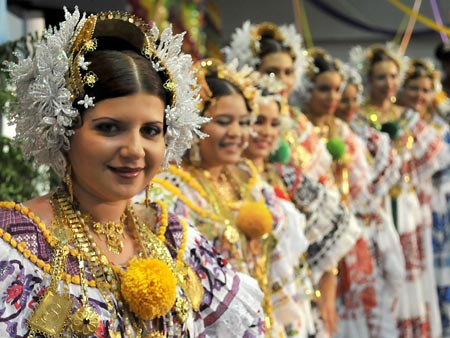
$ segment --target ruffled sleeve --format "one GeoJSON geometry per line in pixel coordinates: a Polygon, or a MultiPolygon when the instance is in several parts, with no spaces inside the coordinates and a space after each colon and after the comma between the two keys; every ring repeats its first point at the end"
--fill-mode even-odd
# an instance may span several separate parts
{"type": "Polygon", "coordinates": [[[358,116],[351,122],[351,128],[361,139],[369,153],[368,155],[370,159],[369,161],[372,171],[372,181],[369,187],[369,191],[372,196],[379,197],[386,195],[391,187],[399,180],[400,176],[399,170],[400,168],[400,159],[394,155],[390,141],[389,136],[385,133],[380,132],[375,129],[370,127],[364,122],[362,117],[358,116]]]}
{"type": "Polygon", "coordinates": [[[247,275],[235,272],[226,261],[219,256],[216,250],[212,248],[209,242],[193,227],[189,227],[185,257],[185,261],[192,267],[199,277],[204,289],[204,294],[201,306],[194,324],[194,337],[264,337],[263,322],[263,311],[261,305],[263,295],[254,279],[247,275]]]}
{"type": "Polygon", "coordinates": [[[335,119],[338,130],[346,145],[346,153],[344,156],[344,162],[348,163],[348,180],[351,199],[351,204],[353,212],[359,212],[372,209],[373,197],[370,193],[369,187],[373,178],[373,173],[368,163],[363,142],[349,127],[346,123],[338,119],[335,119]]]}
{"type": "Polygon", "coordinates": [[[421,119],[418,113],[408,108],[404,113],[402,117],[406,124],[403,137],[406,137],[408,132],[410,132],[414,140],[412,150],[411,167],[415,170],[419,180],[423,180],[430,177],[436,172],[450,164],[449,150],[436,130],[426,124],[424,120],[421,119]]]}
{"type": "Polygon", "coordinates": [[[330,270],[336,266],[339,261],[353,246],[361,235],[361,231],[354,217],[347,208],[341,204],[339,194],[335,191],[329,190],[325,188],[318,183],[302,175],[295,168],[284,166],[278,166],[279,172],[286,186],[292,200],[295,205],[307,218],[307,225],[305,234],[310,244],[308,248],[308,262],[313,272],[313,277],[316,282],[324,271],[330,270]]]}

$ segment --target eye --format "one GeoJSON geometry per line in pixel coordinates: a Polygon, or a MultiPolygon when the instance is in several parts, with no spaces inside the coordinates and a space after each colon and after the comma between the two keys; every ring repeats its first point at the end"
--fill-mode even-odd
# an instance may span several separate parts
{"type": "Polygon", "coordinates": [[[290,69],[286,69],[285,72],[286,75],[293,75],[294,73],[294,69],[292,68],[288,68],[290,69]]]}
{"type": "Polygon", "coordinates": [[[111,136],[117,134],[120,130],[119,126],[117,123],[109,122],[101,122],[103,123],[99,123],[94,126],[94,129],[107,136],[111,136]]]}
{"type": "Polygon", "coordinates": [[[141,132],[144,137],[153,137],[158,135],[162,133],[162,129],[158,126],[153,125],[149,125],[141,128],[141,132]]]}
{"type": "Polygon", "coordinates": [[[319,85],[316,87],[317,91],[321,92],[325,92],[330,91],[331,87],[327,85],[319,85]]]}
{"type": "Polygon", "coordinates": [[[213,121],[221,126],[227,126],[232,122],[232,118],[230,116],[222,115],[223,116],[218,116],[218,117],[213,119],[213,121]]]}
{"type": "Polygon", "coordinates": [[[279,70],[274,68],[268,68],[265,70],[265,74],[272,76],[273,76],[277,77],[279,74],[279,70]]]}
{"type": "Polygon", "coordinates": [[[281,123],[281,121],[279,120],[273,120],[271,125],[273,126],[271,127],[279,127],[281,123]]]}
{"type": "Polygon", "coordinates": [[[246,119],[244,120],[240,120],[239,123],[240,126],[250,126],[251,122],[250,124],[250,119],[246,119]]]}
{"type": "Polygon", "coordinates": [[[256,119],[255,123],[253,124],[257,125],[261,125],[263,124],[265,120],[264,116],[259,115],[256,119]]]}

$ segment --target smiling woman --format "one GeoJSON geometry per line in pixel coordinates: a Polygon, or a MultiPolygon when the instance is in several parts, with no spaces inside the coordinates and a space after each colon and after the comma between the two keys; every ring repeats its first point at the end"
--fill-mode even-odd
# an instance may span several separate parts
{"type": "Polygon", "coordinates": [[[128,13],[110,12],[81,17],[77,8],[72,15],[66,9],[65,20],[58,29],[49,29],[35,56],[8,65],[18,100],[11,116],[17,126],[17,138],[24,143],[24,152],[38,163],[52,166],[64,181],[54,192],[23,203],[0,202],[0,264],[4,267],[0,284],[0,295],[5,301],[0,306],[0,336],[8,337],[43,335],[47,337],[72,336],[127,337],[219,337],[224,334],[221,328],[238,316],[242,319],[240,327],[234,330],[237,337],[261,335],[256,325],[261,322],[260,291],[250,278],[241,279],[185,219],[168,212],[166,203],[155,200],[146,207],[130,205],[131,198],[145,188],[159,169],[170,161],[178,162],[195,135],[205,136],[198,128],[206,119],[199,116],[195,107],[198,90],[190,67],[193,61],[180,51],[182,36],[173,36],[170,27],[162,33],[128,13]]]}

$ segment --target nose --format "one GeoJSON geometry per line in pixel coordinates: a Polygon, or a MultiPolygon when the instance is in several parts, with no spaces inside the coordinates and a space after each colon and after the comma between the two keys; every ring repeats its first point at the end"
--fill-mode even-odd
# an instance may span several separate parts
{"type": "Polygon", "coordinates": [[[121,148],[121,156],[126,158],[133,159],[141,158],[145,156],[145,152],[143,144],[143,140],[141,135],[139,131],[130,131],[127,136],[124,140],[124,143],[121,148]]]}
{"type": "Polygon", "coordinates": [[[331,93],[331,97],[332,101],[340,101],[342,96],[342,92],[341,94],[340,90],[333,90],[331,93]]]}
{"type": "Polygon", "coordinates": [[[233,137],[237,137],[241,136],[242,132],[241,128],[245,128],[239,124],[239,121],[234,121],[230,126],[228,130],[228,136],[233,137]]]}

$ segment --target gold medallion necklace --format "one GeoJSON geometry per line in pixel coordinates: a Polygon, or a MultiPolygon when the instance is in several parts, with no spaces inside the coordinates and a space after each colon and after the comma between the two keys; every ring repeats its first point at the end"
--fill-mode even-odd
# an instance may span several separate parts
{"type": "Polygon", "coordinates": [[[111,221],[105,222],[95,222],[90,214],[83,215],[85,222],[90,225],[92,229],[96,234],[105,236],[106,244],[109,251],[115,254],[119,254],[122,252],[124,244],[122,239],[120,239],[124,237],[124,226],[127,219],[127,215],[125,211],[121,216],[119,223],[111,221]]]}

